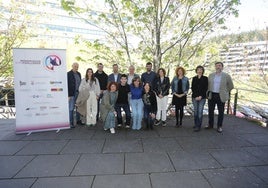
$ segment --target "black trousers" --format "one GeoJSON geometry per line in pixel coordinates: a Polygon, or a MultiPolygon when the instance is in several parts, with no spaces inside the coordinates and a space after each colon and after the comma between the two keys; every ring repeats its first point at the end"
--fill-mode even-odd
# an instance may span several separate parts
{"type": "Polygon", "coordinates": [[[225,102],[222,102],[220,99],[219,93],[212,93],[212,97],[209,101],[208,99],[209,116],[209,126],[212,127],[214,126],[214,114],[215,106],[217,105],[218,112],[218,116],[217,127],[222,127],[224,115],[224,110],[225,102]]]}

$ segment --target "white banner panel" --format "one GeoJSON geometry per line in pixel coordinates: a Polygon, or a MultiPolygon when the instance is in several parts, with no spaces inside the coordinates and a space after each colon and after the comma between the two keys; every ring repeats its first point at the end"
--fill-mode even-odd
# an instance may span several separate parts
{"type": "Polygon", "coordinates": [[[50,130],[64,129],[69,128],[68,92],[67,85],[66,58],[66,50],[58,49],[13,49],[14,76],[15,92],[16,118],[16,133],[23,133],[50,130]]]}

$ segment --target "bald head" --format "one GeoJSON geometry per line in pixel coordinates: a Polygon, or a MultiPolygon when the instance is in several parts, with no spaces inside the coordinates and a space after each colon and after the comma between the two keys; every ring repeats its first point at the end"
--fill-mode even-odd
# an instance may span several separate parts
{"type": "Polygon", "coordinates": [[[77,72],[79,67],[79,64],[76,62],[75,61],[72,65],[72,70],[73,72],[77,72]]]}

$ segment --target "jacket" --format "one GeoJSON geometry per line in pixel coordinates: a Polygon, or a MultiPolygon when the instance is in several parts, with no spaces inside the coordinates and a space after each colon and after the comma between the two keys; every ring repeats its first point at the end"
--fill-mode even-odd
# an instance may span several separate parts
{"type": "Polygon", "coordinates": [[[206,98],[206,94],[208,87],[208,77],[202,75],[199,79],[198,76],[193,77],[192,82],[192,88],[191,86],[192,92],[192,98],[195,98],[201,96],[203,100],[204,99],[206,98]]]}
{"type": "MultiPolygon", "coordinates": [[[[111,104],[110,97],[111,92],[107,91],[108,92],[105,92],[103,97],[101,101],[100,108],[100,115],[102,120],[105,121],[107,116],[110,111],[115,111],[114,106],[114,104],[111,104]]],[[[117,99],[118,95],[118,91],[116,91],[116,97],[115,102],[117,99]]]]}
{"type": "MultiPolygon", "coordinates": [[[[221,79],[219,91],[219,95],[222,102],[227,102],[225,101],[229,100],[229,94],[230,92],[234,87],[231,76],[228,74],[224,72],[221,72],[221,79]]],[[[214,84],[214,80],[216,73],[211,73],[208,78],[208,91],[210,94],[213,90],[214,84]]],[[[210,96],[209,94],[208,99],[211,99],[211,95],[210,96]]]]}
{"type": "Polygon", "coordinates": [[[84,90],[80,90],[80,91],[77,98],[76,102],[77,108],[77,112],[79,112],[82,116],[86,116],[87,112],[87,101],[89,97],[90,93],[89,94],[89,89],[82,89],[84,90]]]}
{"type": "MultiPolygon", "coordinates": [[[[189,79],[187,77],[183,76],[182,81],[182,87],[183,93],[187,94],[189,90],[189,79]]],[[[178,84],[179,80],[177,76],[175,76],[172,81],[171,84],[172,94],[177,93],[178,91],[178,84]]]]}
{"type": "MultiPolygon", "coordinates": [[[[74,73],[71,69],[67,74],[68,90],[68,95],[69,97],[74,96],[75,96],[76,88],[76,82],[75,78],[74,73]]],[[[78,71],[77,73],[79,76],[81,81],[81,75],[78,71]]]]}
{"type": "Polygon", "coordinates": [[[102,90],[106,90],[107,88],[108,80],[108,76],[104,71],[101,73],[100,74],[97,70],[94,74],[95,78],[97,78],[99,81],[101,91],[102,90]]]}
{"type": "Polygon", "coordinates": [[[164,79],[162,83],[161,84],[161,80],[160,77],[156,77],[154,81],[154,91],[155,91],[157,96],[161,94],[164,96],[165,96],[169,95],[170,83],[170,81],[168,77],[164,77],[164,79]]]}
{"type": "Polygon", "coordinates": [[[117,80],[114,80],[114,73],[113,73],[109,75],[108,78],[108,83],[111,82],[115,82],[120,83],[121,75],[119,72],[118,75],[117,80]]]}

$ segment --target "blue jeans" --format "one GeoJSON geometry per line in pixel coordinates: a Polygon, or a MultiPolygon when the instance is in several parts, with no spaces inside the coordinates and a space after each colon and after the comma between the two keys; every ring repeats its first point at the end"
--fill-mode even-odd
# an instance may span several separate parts
{"type": "MultiPolygon", "coordinates": [[[[77,93],[76,91],[75,96],[71,96],[69,100],[69,117],[70,125],[73,125],[74,122],[73,115],[75,107],[76,100],[78,96],[78,91],[77,93]]],[[[77,111],[76,116],[76,120],[79,121],[80,119],[80,115],[77,111]]]]}
{"type": "Polygon", "coordinates": [[[135,130],[139,130],[141,129],[141,125],[143,116],[143,103],[142,99],[131,99],[130,102],[131,107],[132,111],[133,120],[132,129],[135,130]]]}
{"type": "Polygon", "coordinates": [[[125,111],[126,117],[126,125],[129,125],[130,126],[131,115],[130,110],[129,104],[115,104],[115,109],[117,113],[117,122],[118,124],[122,124],[122,119],[121,108],[125,111]]]}
{"type": "Polygon", "coordinates": [[[192,97],[192,101],[194,108],[194,117],[195,127],[200,128],[201,128],[203,116],[203,111],[206,100],[207,99],[202,99],[199,101],[198,101],[193,98],[192,97]]]}

